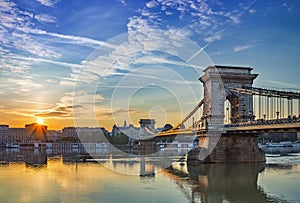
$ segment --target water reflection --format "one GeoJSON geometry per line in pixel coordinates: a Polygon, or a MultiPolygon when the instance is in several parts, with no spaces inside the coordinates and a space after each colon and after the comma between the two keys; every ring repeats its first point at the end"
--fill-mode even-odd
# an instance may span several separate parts
{"type": "Polygon", "coordinates": [[[41,151],[0,151],[0,159],[3,164],[0,165],[0,202],[159,202],[164,199],[167,202],[186,202],[186,198],[177,189],[173,182],[162,177],[161,174],[154,172],[158,170],[154,163],[160,163],[155,159],[147,157],[140,160],[136,159],[118,158],[107,155],[106,164],[124,171],[138,171],[141,176],[132,176],[126,175],[110,170],[97,162],[80,162],[78,158],[82,154],[63,154],[57,155],[51,154],[47,156],[47,162],[44,162],[45,153],[41,151]],[[36,153],[40,153],[40,158],[35,157],[36,153]],[[173,195],[166,196],[169,192],[173,195]],[[42,167],[36,167],[38,163],[42,167]]]}
{"type": "Polygon", "coordinates": [[[190,194],[186,191],[184,192],[188,195],[191,202],[200,202],[204,203],[211,202],[250,202],[258,202],[262,203],[266,202],[270,202],[266,196],[262,191],[257,189],[257,183],[258,173],[264,170],[264,164],[207,164],[198,166],[190,165],[186,166],[187,169],[181,166],[180,168],[173,166],[163,171],[168,175],[172,174],[171,177],[178,176],[177,181],[181,188],[185,190],[190,189],[190,194]],[[188,173],[184,172],[185,169],[188,173]]]}
{"type": "Polygon", "coordinates": [[[176,161],[179,157],[174,155],[172,159],[165,160],[160,157],[125,157],[112,155],[108,153],[98,154],[96,162],[92,162],[88,154],[71,153],[55,154],[40,150],[30,151],[5,151],[0,151],[0,202],[121,202],[200,202],[204,203],[231,202],[257,202],[261,203],[276,202],[299,202],[300,196],[297,191],[300,185],[300,154],[278,155],[267,156],[267,164],[221,164],[187,165],[184,157],[170,166],[164,169],[172,161],[176,161]],[[139,176],[123,175],[128,174],[138,174],[139,176]]]}
{"type": "Polygon", "coordinates": [[[49,159],[55,159],[56,157],[60,157],[61,161],[66,164],[89,163],[100,163],[107,168],[113,171],[120,173],[134,175],[139,175],[142,177],[150,176],[148,177],[155,177],[155,168],[165,168],[171,165],[175,161],[177,161],[179,157],[174,154],[170,155],[170,153],[161,152],[158,156],[134,156],[123,153],[108,153],[110,152],[93,154],[83,153],[66,152],[62,153],[50,153],[45,150],[39,149],[32,150],[0,150],[0,164],[3,165],[10,163],[25,163],[26,166],[34,167],[38,167],[47,166],[49,159]]]}
{"type": "Polygon", "coordinates": [[[26,150],[22,151],[16,150],[9,150],[3,151],[4,150],[0,151],[0,160],[2,165],[10,162],[17,163],[24,163],[29,166],[38,167],[39,167],[43,166],[47,164],[47,154],[45,150],[26,150]]]}
{"type": "Polygon", "coordinates": [[[297,159],[297,163],[290,164],[289,160],[285,157],[278,157],[279,163],[275,163],[274,156],[267,164],[263,163],[251,164],[217,164],[187,165],[183,162],[174,164],[161,172],[167,176],[174,180],[190,202],[200,202],[204,203],[219,202],[257,202],[261,203],[276,202],[299,202],[300,198],[300,194],[297,191],[300,185],[300,164],[300,156],[299,155],[289,155],[289,158],[294,160],[297,159]],[[279,162],[284,159],[285,159],[285,162],[279,162]]]}

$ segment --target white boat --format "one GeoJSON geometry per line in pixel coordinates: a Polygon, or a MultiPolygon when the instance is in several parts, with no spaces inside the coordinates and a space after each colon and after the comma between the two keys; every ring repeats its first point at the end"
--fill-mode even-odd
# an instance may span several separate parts
{"type": "Polygon", "coordinates": [[[258,147],[260,148],[264,148],[268,146],[265,144],[258,143],[258,147]]]}
{"type": "Polygon", "coordinates": [[[6,148],[19,148],[20,147],[19,143],[7,143],[6,146],[6,148]]]}
{"type": "Polygon", "coordinates": [[[268,142],[267,147],[293,147],[293,143],[289,141],[285,142],[273,143],[269,143],[268,142]]]}
{"type": "Polygon", "coordinates": [[[265,146],[270,147],[284,147],[284,145],[283,144],[275,143],[270,143],[265,146]]]}
{"type": "Polygon", "coordinates": [[[300,143],[293,143],[292,146],[295,147],[300,147],[300,143]]]}

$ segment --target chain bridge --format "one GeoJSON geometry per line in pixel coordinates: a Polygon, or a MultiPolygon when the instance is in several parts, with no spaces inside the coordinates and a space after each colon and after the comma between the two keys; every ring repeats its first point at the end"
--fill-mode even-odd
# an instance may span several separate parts
{"type": "Polygon", "coordinates": [[[189,155],[191,159],[203,162],[256,162],[265,161],[264,155],[258,147],[258,142],[257,137],[260,133],[267,132],[300,132],[300,91],[296,89],[282,89],[253,87],[253,81],[257,78],[258,74],[252,74],[252,68],[248,67],[218,66],[209,66],[203,71],[204,75],[199,78],[203,85],[204,89],[204,94],[203,98],[185,118],[170,130],[164,131],[156,134],[155,138],[156,142],[172,138],[184,140],[185,137],[195,137],[198,143],[197,149],[191,151],[189,155]]]}

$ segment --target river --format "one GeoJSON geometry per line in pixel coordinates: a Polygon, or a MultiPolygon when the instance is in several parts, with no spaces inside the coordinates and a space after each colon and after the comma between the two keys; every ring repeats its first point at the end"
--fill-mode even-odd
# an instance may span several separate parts
{"type": "Polygon", "coordinates": [[[78,159],[79,154],[49,154],[44,151],[26,151],[0,150],[0,202],[109,202],[113,203],[122,202],[170,202],[174,203],[195,202],[209,203],[220,202],[300,202],[300,153],[295,152],[291,153],[267,154],[267,162],[263,164],[208,164],[195,166],[186,164],[184,158],[172,154],[167,161],[158,157],[153,156],[115,157],[107,153],[99,157],[97,162],[87,159],[83,162],[78,159]]]}

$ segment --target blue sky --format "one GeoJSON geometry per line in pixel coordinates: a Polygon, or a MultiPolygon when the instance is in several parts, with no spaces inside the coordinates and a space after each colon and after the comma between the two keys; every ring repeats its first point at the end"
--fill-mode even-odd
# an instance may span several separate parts
{"type": "Polygon", "coordinates": [[[260,0],[232,1],[218,0],[214,1],[202,0],[195,1],[175,0],[132,1],[126,0],[85,0],[44,0],[12,1],[0,0],[0,114],[0,123],[15,126],[22,126],[26,123],[35,122],[40,116],[51,129],[58,129],[67,126],[75,125],[96,126],[101,125],[110,129],[114,122],[122,125],[124,118],[137,126],[139,118],[157,115],[158,126],[168,122],[175,124],[202,98],[202,85],[198,80],[205,66],[213,64],[250,66],[260,75],[255,82],[256,86],[300,88],[299,50],[300,46],[299,0],[260,0]]]}

